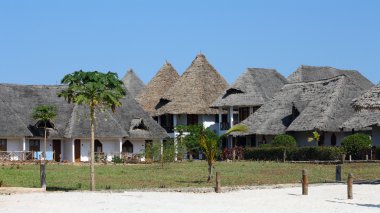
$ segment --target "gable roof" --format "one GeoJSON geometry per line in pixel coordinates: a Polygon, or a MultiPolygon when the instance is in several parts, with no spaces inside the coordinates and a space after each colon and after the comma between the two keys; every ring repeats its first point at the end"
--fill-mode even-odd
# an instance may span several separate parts
{"type": "Polygon", "coordinates": [[[143,90],[137,97],[136,99],[143,109],[147,112],[152,116],[156,115],[156,110],[155,108],[159,101],[162,96],[178,81],[180,77],[177,72],[169,62],[166,62],[160,69],[157,73],[150,81],[143,90]]]}
{"type": "Polygon", "coordinates": [[[211,105],[217,98],[228,86],[227,82],[224,79],[207,60],[205,56],[200,53],[195,58],[181,77],[163,96],[157,106],[157,115],[168,114],[217,114],[218,110],[209,108],[211,105]]]}
{"type": "MultiPolygon", "coordinates": [[[[0,128],[0,136],[13,136],[17,137],[32,136],[41,136],[31,129],[37,122],[32,117],[33,110],[36,106],[43,105],[52,105],[56,106],[58,111],[56,119],[53,122],[55,126],[55,131],[52,131],[51,137],[76,138],[89,137],[90,133],[89,110],[84,106],[69,104],[62,98],[57,97],[57,93],[66,87],[60,85],[54,86],[26,85],[0,84],[0,115],[1,119],[0,128]]],[[[113,113],[106,109],[104,112],[97,111],[96,117],[95,132],[96,137],[131,137],[138,138],[157,139],[167,137],[166,131],[157,124],[138,104],[128,93],[125,98],[121,99],[122,105],[113,113]],[[132,119],[141,118],[149,129],[137,134],[130,130],[132,119]]]]}
{"type": "Polygon", "coordinates": [[[139,95],[144,88],[145,86],[143,82],[141,80],[135,73],[132,69],[129,69],[123,78],[122,80],[124,84],[124,85],[131,96],[135,98],[136,97],[139,95]]]}
{"type": "Polygon", "coordinates": [[[287,81],[283,76],[273,69],[253,68],[248,68],[228,89],[213,102],[212,107],[219,107],[242,106],[259,106],[263,105],[266,101],[270,100],[276,92],[280,90],[287,81]]]}
{"type": "Polygon", "coordinates": [[[274,135],[285,133],[287,131],[312,131],[316,129],[320,131],[329,131],[333,132],[340,131],[339,127],[355,112],[350,106],[352,99],[358,96],[366,89],[368,89],[368,85],[361,85],[362,81],[354,76],[341,75],[328,79],[309,82],[305,82],[286,84],[274,97],[274,98],[266,103],[258,110],[244,121],[242,123],[248,126],[248,131],[244,133],[238,133],[234,135],[244,134],[245,135],[253,134],[274,135]]]}

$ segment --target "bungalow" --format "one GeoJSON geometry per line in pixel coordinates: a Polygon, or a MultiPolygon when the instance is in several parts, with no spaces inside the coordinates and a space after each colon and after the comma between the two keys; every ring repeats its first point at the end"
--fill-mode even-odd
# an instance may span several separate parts
{"type": "MultiPolygon", "coordinates": [[[[57,93],[62,90],[65,86],[58,85],[54,86],[28,85],[0,84],[0,158],[8,160],[23,160],[35,157],[32,152],[37,152],[43,150],[43,132],[37,122],[31,118],[34,107],[41,105],[53,105],[57,107],[58,111],[57,117],[53,122],[54,128],[50,129],[47,145],[47,151],[54,154],[51,155],[52,160],[73,162],[88,161],[89,155],[90,139],[90,131],[89,110],[84,106],[69,104],[62,98],[57,98],[57,93]]],[[[115,114],[107,110],[96,112],[95,137],[96,135],[95,147],[95,151],[98,155],[107,156],[107,160],[111,160],[113,156],[130,155],[139,154],[144,148],[146,143],[155,140],[161,140],[167,136],[166,132],[145,112],[129,94],[121,100],[122,106],[116,109],[115,114]]]]}
{"type": "MultiPolygon", "coordinates": [[[[260,108],[265,103],[271,99],[275,93],[279,91],[288,81],[274,69],[252,68],[248,68],[238,79],[213,102],[212,107],[219,109],[219,120],[218,131],[220,135],[225,133],[230,127],[241,122],[260,108]],[[227,116],[223,115],[226,110],[228,112],[227,116]]],[[[248,137],[239,137],[237,142],[239,146],[256,146],[256,137],[246,136],[248,137]]],[[[228,144],[223,143],[222,147],[232,147],[232,137],[228,137],[228,144]]]]}
{"type": "Polygon", "coordinates": [[[247,125],[249,130],[244,133],[237,133],[233,135],[254,135],[259,139],[258,144],[270,143],[275,135],[287,133],[292,134],[296,139],[299,146],[323,145],[338,146],[342,140],[349,132],[341,132],[339,127],[354,114],[354,110],[349,106],[352,100],[373,86],[372,83],[356,71],[346,71],[328,67],[319,67],[302,66],[288,78],[288,81],[293,83],[286,84],[279,92],[274,95],[273,99],[266,103],[252,115],[241,123],[247,125]],[[308,138],[312,136],[312,131],[317,131],[322,135],[318,144],[308,142],[308,138]],[[325,76],[334,76],[326,79],[319,79],[325,76]],[[313,80],[309,82],[305,82],[305,80],[313,80]]]}
{"type": "Polygon", "coordinates": [[[364,128],[370,128],[371,130],[372,142],[374,146],[380,146],[380,88],[380,84],[363,93],[360,97],[355,99],[352,103],[352,107],[355,109],[356,113],[346,122],[341,126],[345,129],[355,131],[360,130],[364,128]]]}
{"type": "Polygon", "coordinates": [[[217,131],[216,123],[218,123],[218,110],[210,108],[211,103],[229,86],[224,79],[207,60],[205,56],[199,53],[177,82],[170,88],[165,93],[156,104],[155,108],[158,121],[162,124],[164,119],[166,124],[172,129],[166,128],[171,137],[175,137],[176,134],[172,128],[179,125],[187,125],[202,124],[206,127],[210,127],[215,131],[217,131]]]}

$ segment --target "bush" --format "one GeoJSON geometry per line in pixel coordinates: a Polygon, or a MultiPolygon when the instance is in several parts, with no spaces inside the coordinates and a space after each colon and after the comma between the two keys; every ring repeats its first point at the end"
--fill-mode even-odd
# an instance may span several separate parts
{"type": "Polygon", "coordinates": [[[275,136],[271,145],[273,146],[271,147],[296,147],[296,139],[292,136],[284,134],[280,135],[275,136]]]}
{"type": "Polygon", "coordinates": [[[343,149],[338,147],[312,147],[292,148],[276,147],[271,148],[248,148],[244,149],[244,159],[249,160],[259,160],[274,161],[283,160],[284,152],[285,150],[286,154],[286,160],[291,161],[310,161],[319,160],[323,161],[334,160],[340,160],[343,153],[343,149]]]}
{"type": "Polygon", "coordinates": [[[369,136],[365,134],[362,134],[358,133],[360,134],[355,134],[345,137],[342,142],[342,146],[345,151],[347,155],[351,155],[353,159],[363,159],[363,156],[370,151],[372,142],[369,136]]]}
{"type": "Polygon", "coordinates": [[[112,162],[116,164],[118,164],[123,163],[123,159],[118,156],[114,156],[112,159],[112,162]]]}

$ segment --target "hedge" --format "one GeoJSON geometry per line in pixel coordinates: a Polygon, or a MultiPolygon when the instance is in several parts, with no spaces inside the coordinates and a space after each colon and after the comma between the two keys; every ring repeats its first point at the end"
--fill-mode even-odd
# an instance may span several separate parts
{"type": "Polygon", "coordinates": [[[245,148],[243,152],[245,160],[261,160],[272,161],[283,160],[284,151],[286,150],[286,160],[291,161],[310,161],[319,160],[323,161],[336,160],[340,160],[342,155],[345,151],[339,147],[311,147],[291,148],[287,148],[279,147],[277,148],[245,148]]]}

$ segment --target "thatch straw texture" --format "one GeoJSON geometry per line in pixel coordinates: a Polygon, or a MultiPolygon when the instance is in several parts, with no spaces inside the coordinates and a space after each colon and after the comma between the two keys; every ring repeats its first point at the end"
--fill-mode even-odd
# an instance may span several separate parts
{"type": "Polygon", "coordinates": [[[145,86],[144,84],[141,80],[135,73],[131,68],[125,75],[122,80],[127,90],[127,94],[128,93],[134,98],[138,96],[144,88],[145,86]]]}
{"type": "Polygon", "coordinates": [[[363,111],[357,112],[347,121],[342,125],[342,128],[346,130],[350,130],[354,129],[359,130],[369,127],[378,126],[380,126],[380,111],[365,110],[361,110],[363,111]]]}
{"type": "Polygon", "coordinates": [[[350,102],[364,91],[370,87],[366,84],[362,85],[362,81],[353,75],[341,75],[336,77],[319,81],[295,83],[287,84],[275,95],[273,99],[266,103],[258,110],[244,121],[242,123],[248,126],[248,130],[244,135],[254,134],[271,135],[283,134],[287,131],[311,131],[315,130],[335,132],[340,131],[339,127],[355,112],[350,105],[350,102]]]}
{"type": "Polygon", "coordinates": [[[191,64],[176,83],[168,91],[161,99],[157,107],[157,115],[168,114],[217,114],[218,110],[210,108],[211,105],[224,90],[227,89],[228,85],[224,79],[207,60],[203,54],[198,54],[191,64]]]}
{"type": "Polygon", "coordinates": [[[283,76],[273,69],[253,68],[248,68],[223,94],[218,97],[216,101],[212,105],[212,107],[219,107],[242,106],[260,106],[273,97],[275,93],[279,91],[284,85],[287,81],[283,76]]]}
{"type": "Polygon", "coordinates": [[[375,111],[380,111],[380,84],[373,87],[369,90],[365,92],[359,97],[354,100],[352,104],[356,111],[366,110],[375,111]]]}
{"type": "Polygon", "coordinates": [[[146,112],[148,112],[151,116],[155,116],[156,112],[155,108],[159,101],[162,96],[178,81],[180,77],[177,72],[170,63],[166,62],[157,73],[146,86],[143,90],[140,95],[138,95],[136,99],[146,112]]]}
{"type": "MultiPolygon", "coordinates": [[[[67,138],[88,138],[90,135],[89,111],[87,107],[69,104],[62,98],[57,98],[57,93],[62,90],[65,86],[47,86],[0,84],[0,114],[1,119],[0,128],[0,136],[6,137],[7,136],[19,137],[30,136],[41,136],[36,134],[33,128],[36,123],[32,118],[32,112],[35,107],[41,105],[53,105],[57,107],[58,111],[58,116],[53,122],[55,126],[55,131],[51,132],[51,136],[67,138]]],[[[127,137],[155,139],[167,137],[165,130],[158,125],[138,104],[129,94],[121,100],[123,105],[117,109],[115,113],[105,110],[104,112],[96,111],[96,137],[127,137]],[[148,130],[140,131],[130,131],[132,121],[137,118],[142,118],[148,130]]]]}
{"type": "Polygon", "coordinates": [[[316,66],[300,65],[302,66],[298,67],[296,71],[291,74],[288,78],[289,83],[304,82],[316,81],[335,77],[343,74],[351,77],[352,78],[356,79],[357,82],[364,87],[368,88],[373,86],[373,84],[366,78],[357,71],[355,70],[345,70],[337,69],[333,67],[325,66],[316,66]]]}

